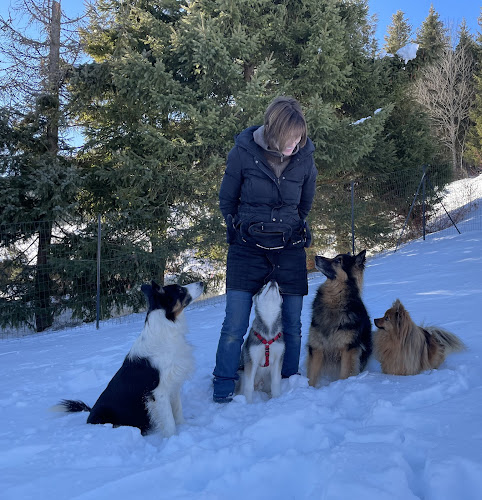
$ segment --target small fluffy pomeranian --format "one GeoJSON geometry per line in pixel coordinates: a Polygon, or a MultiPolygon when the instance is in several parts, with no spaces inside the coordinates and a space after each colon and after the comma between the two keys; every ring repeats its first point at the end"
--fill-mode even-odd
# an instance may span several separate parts
{"type": "Polygon", "coordinates": [[[375,358],[380,362],[383,373],[397,375],[414,375],[426,370],[438,368],[443,362],[449,353],[466,350],[464,343],[454,334],[436,326],[430,326],[422,327],[415,324],[398,298],[382,318],[374,319],[374,323],[378,329],[375,333],[373,341],[375,358]]]}

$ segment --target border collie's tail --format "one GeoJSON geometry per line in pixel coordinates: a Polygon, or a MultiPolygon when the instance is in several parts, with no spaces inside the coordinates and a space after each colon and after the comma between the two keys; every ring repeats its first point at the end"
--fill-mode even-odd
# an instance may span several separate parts
{"type": "Polygon", "coordinates": [[[90,412],[91,408],[83,402],[78,400],[61,400],[57,405],[52,408],[52,410],[57,411],[69,413],[84,412],[90,412]]]}

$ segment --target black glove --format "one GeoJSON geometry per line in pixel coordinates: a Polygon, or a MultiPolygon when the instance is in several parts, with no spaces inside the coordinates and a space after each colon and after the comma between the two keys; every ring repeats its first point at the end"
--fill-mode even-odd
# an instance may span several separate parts
{"type": "Polygon", "coordinates": [[[236,239],[236,230],[234,218],[231,214],[228,214],[226,218],[226,227],[227,225],[226,238],[228,244],[229,244],[233,243],[236,239]]]}
{"type": "Polygon", "coordinates": [[[310,229],[308,224],[305,220],[304,222],[304,228],[305,248],[309,248],[310,246],[312,241],[312,237],[310,229]]]}

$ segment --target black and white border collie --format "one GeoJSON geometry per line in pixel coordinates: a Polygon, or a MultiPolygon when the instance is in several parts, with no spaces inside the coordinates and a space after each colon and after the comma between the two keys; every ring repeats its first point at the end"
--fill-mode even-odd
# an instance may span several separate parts
{"type": "Polygon", "coordinates": [[[112,423],[114,427],[123,426],[138,427],[143,435],[151,432],[160,431],[164,437],[172,436],[176,430],[176,425],[183,422],[182,407],[180,393],[182,385],[193,369],[194,363],[191,346],[186,342],[187,323],[183,311],[186,306],[202,294],[204,286],[201,281],[184,286],[168,285],[162,288],[153,281],[151,285],[145,284],[141,288],[148,301],[148,310],[143,330],[134,343],[120,368],[111,380],[92,408],[81,401],[63,400],[54,408],[68,413],[84,411],[90,412],[87,423],[96,424],[112,423]]]}

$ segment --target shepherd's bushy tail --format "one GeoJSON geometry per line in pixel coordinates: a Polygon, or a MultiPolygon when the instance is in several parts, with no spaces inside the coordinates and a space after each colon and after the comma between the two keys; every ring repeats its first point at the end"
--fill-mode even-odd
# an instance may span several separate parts
{"type": "Polygon", "coordinates": [[[58,405],[56,405],[53,409],[58,411],[62,411],[67,413],[84,412],[90,412],[91,408],[83,402],[78,400],[61,400],[58,405]]]}
{"type": "Polygon", "coordinates": [[[438,327],[425,327],[426,330],[440,343],[445,347],[447,354],[451,352],[456,352],[466,350],[465,344],[454,334],[438,327]]]}

